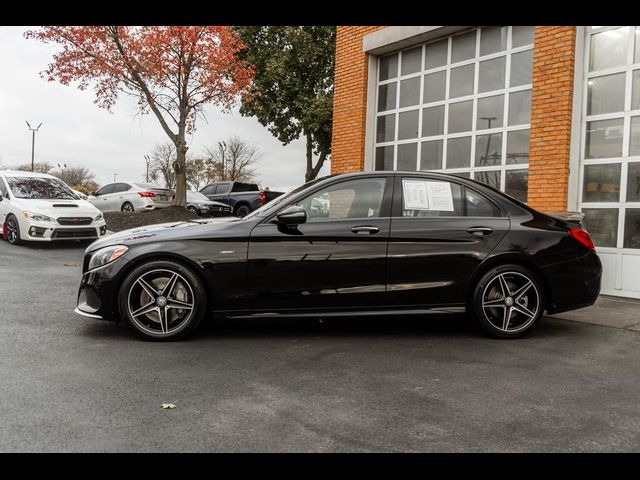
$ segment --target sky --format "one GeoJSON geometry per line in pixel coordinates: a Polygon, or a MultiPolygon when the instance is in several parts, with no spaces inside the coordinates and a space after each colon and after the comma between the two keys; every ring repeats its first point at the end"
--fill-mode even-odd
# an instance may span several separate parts
{"type": "MultiPolygon", "coordinates": [[[[95,105],[93,90],[81,91],[74,86],[66,86],[44,80],[38,75],[50,62],[56,47],[23,38],[23,33],[31,27],[1,27],[0,29],[0,63],[2,70],[0,77],[0,167],[5,168],[31,162],[31,135],[25,120],[35,127],[42,121],[42,126],[36,135],[35,161],[78,167],[83,166],[90,169],[100,185],[112,182],[116,172],[118,180],[143,181],[146,167],[144,156],[152,150],[155,144],[170,141],[153,115],[136,116],[136,104],[133,99],[121,97],[111,113],[95,105]]],[[[305,149],[302,139],[284,146],[252,117],[241,117],[236,108],[230,113],[224,113],[213,106],[207,106],[205,112],[207,120],[198,119],[195,133],[187,138],[191,153],[202,151],[205,145],[214,146],[219,141],[236,134],[257,147],[263,154],[256,166],[257,178],[261,186],[276,191],[286,191],[304,183],[305,161],[305,149]]],[[[329,173],[329,162],[326,162],[319,176],[329,173]]]]}

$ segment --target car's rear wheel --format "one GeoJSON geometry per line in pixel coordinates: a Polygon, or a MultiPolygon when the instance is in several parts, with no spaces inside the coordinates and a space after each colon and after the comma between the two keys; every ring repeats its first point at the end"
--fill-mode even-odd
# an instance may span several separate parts
{"type": "Polygon", "coordinates": [[[160,340],[174,340],[183,338],[194,332],[203,319],[206,309],[206,293],[201,281],[190,269],[179,263],[171,261],[152,261],[138,267],[128,274],[120,288],[119,297],[119,309],[121,315],[133,329],[147,339],[160,340]]]}
{"type": "Polygon", "coordinates": [[[246,205],[240,205],[236,210],[236,216],[241,217],[241,218],[246,216],[251,212],[250,208],[246,205]]]}
{"type": "Polygon", "coordinates": [[[531,329],[544,313],[544,302],[542,285],[534,273],[528,269],[519,265],[502,265],[487,271],[478,282],[473,290],[468,311],[479,327],[492,336],[500,338],[515,338],[520,336],[531,329]]]}
{"type": "Polygon", "coordinates": [[[21,243],[21,237],[19,223],[17,219],[12,215],[8,215],[5,221],[6,225],[6,237],[8,242],[13,245],[17,245],[21,243]]]}
{"type": "Polygon", "coordinates": [[[131,213],[135,211],[134,206],[129,202],[125,202],[121,207],[121,211],[131,213]]]}

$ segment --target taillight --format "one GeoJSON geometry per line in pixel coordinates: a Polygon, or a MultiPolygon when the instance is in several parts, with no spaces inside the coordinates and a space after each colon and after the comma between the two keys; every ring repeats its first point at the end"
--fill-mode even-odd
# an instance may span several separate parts
{"type": "Polygon", "coordinates": [[[143,198],[152,198],[156,197],[156,194],[153,192],[138,192],[138,195],[143,198]]]}
{"type": "Polygon", "coordinates": [[[260,201],[261,205],[265,205],[267,202],[266,197],[266,193],[263,191],[261,191],[260,194],[260,201]]]}
{"type": "Polygon", "coordinates": [[[591,250],[595,252],[595,246],[588,232],[581,228],[573,228],[569,230],[569,235],[576,240],[591,250]]]}

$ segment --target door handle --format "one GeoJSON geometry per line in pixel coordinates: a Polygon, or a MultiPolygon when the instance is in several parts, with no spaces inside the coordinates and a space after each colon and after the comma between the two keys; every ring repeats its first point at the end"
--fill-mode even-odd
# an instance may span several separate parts
{"type": "Polygon", "coordinates": [[[494,230],[492,228],[488,227],[472,227],[467,229],[467,232],[478,236],[482,236],[491,234],[494,230]]]}
{"type": "Polygon", "coordinates": [[[369,234],[374,234],[379,232],[379,228],[374,226],[356,226],[351,229],[352,232],[358,234],[362,235],[369,234]]]}

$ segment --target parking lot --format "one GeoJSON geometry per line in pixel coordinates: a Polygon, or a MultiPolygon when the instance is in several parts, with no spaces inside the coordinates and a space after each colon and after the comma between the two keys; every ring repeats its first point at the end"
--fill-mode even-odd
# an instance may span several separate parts
{"type": "Polygon", "coordinates": [[[84,247],[76,244],[14,247],[0,241],[1,327],[0,331],[1,451],[583,451],[637,451],[640,447],[640,332],[546,317],[528,337],[513,341],[491,340],[468,330],[461,318],[387,318],[224,321],[207,326],[188,341],[164,344],[141,341],[125,326],[84,319],[73,312],[84,247]],[[175,403],[176,409],[162,410],[161,403],[175,403]]]}

